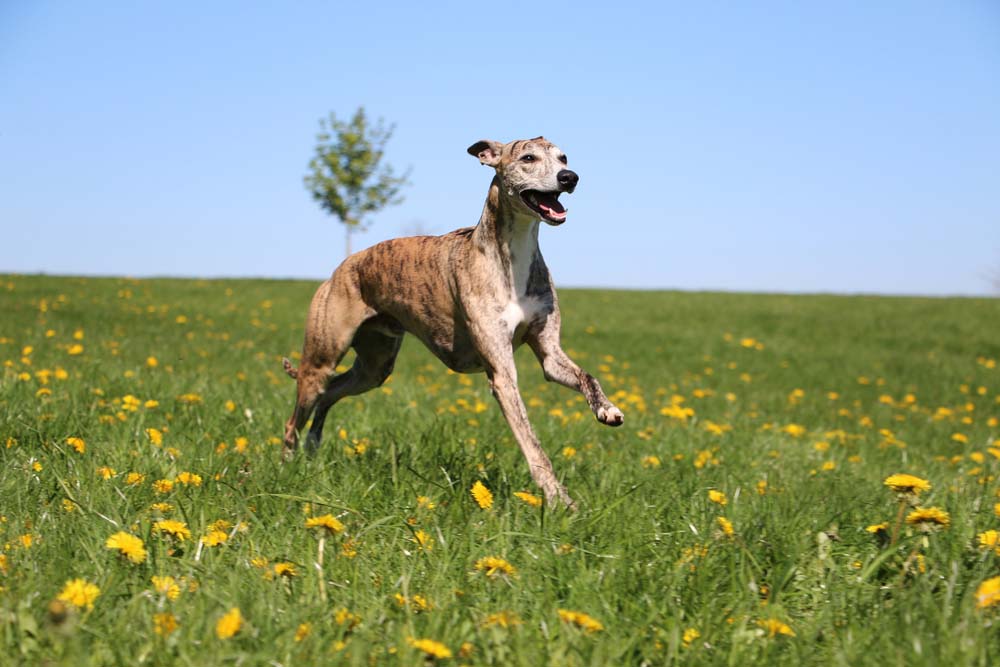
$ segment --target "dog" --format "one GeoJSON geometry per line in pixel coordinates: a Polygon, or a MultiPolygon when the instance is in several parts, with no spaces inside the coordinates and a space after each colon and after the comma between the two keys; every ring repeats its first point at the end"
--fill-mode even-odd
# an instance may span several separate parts
{"type": "Polygon", "coordinates": [[[599,422],[613,427],[623,424],[623,413],[609,401],[598,381],[569,358],[560,346],[560,313],[556,292],[537,243],[540,221],[556,227],[567,220],[567,210],[558,198],[574,191],[580,177],[569,169],[566,154],[543,137],[506,143],[482,140],[469,147],[467,152],[495,171],[478,225],[439,236],[415,236],[384,241],[348,257],[316,291],[309,309],[300,364],[296,370],[287,359],[282,360],[287,373],[298,381],[295,407],[285,427],[283,456],[287,461],[297,450],[298,434],[315,410],[306,441],[307,453],[318,449],[327,412],[340,399],[378,388],[390,375],[405,332],[415,336],[450,369],[459,373],[486,372],[492,392],[529,465],[531,476],[550,504],[576,505],[558,479],[530,424],[518,387],[513,351],[526,342],[540,362],[546,379],[582,393],[599,422]],[[350,370],[337,376],[334,369],[351,346],[357,353],[350,370]]]}

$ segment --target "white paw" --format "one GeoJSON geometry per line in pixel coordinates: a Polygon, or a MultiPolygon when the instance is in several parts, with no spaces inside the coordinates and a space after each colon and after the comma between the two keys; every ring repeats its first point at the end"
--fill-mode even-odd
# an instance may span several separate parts
{"type": "Polygon", "coordinates": [[[614,426],[618,426],[622,424],[624,420],[624,415],[618,408],[614,406],[602,407],[598,409],[596,416],[599,421],[607,425],[614,426]]]}

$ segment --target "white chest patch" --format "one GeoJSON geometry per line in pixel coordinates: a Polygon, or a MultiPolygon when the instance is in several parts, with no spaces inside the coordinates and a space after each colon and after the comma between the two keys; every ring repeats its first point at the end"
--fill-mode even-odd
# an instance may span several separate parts
{"type": "Polygon", "coordinates": [[[503,310],[500,317],[509,335],[513,336],[518,327],[523,324],[531,323],[539,313],[543,312],[544,304],[538,298],[523,296],[518,299],[509,301],[503,310]]]}
{"type": "Polygon", "coordinates": [[[520,325],[532,322],[545,305],[537,298],[526,294],[534,255],[537,249],[537,237],[538,223],[534,222],[512,238],[509,247],[512,255],[511,276],[513,289],[508,302],[501,314],[501,319],[509,335],[513,336],[520,325]]]}

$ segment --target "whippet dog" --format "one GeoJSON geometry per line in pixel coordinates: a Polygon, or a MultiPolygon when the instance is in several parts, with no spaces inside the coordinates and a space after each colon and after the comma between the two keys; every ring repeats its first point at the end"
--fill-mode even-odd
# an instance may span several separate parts
{"type": "Polygon", "coordinates": [[[558,195],[573,192],[580,178],[567,167],[567,157],[559,148],[542,137],[505,143],[485,140],[473,144],[467,151],[495,171],[479,224],[440,236],[418,236],[385,241],[348,257],[317,290],[308,313],[301,362],[297,370],[285,359],[285,371],[297,381],[297,399],[284,433],[284,455],[287,460],[296,451],[298,435],[315,409],[305,448],[313,453],[319,445],[327,412],[338,400],[379,387],[390,375],[405,332],[415,335],[449,368],[458,373],[486,372],[492,391],[530,467],[531,476],[549,501],[574,506],[531,426],[517,384],[514,350],[526,342],[542,364],[545,378],[582,393],[599,422],[616,427],[623,423],[623,413],[609,401],[597,380],[574,363],[560,347],[560,315],[556,292],[538,246],[539,222],[560,226],[568,217],[558,195]],[[351,346],[357,355],[349,371],[336,376],[334,369],[351,346]]]}

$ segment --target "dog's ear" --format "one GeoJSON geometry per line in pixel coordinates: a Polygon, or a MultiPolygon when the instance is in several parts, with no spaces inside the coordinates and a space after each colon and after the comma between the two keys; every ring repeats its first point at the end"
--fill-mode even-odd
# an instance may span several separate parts
{"type": "Polygon", "coordinates": [[[492,167],[497,167],[500,161],[503,144],[495,141],[487,140],[480,140],[468,148],[469,154],[478,158],[481,164],[492,167]]]}

